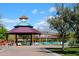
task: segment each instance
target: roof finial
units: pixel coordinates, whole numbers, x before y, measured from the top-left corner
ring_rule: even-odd
[[[25,16],[21,16],[19,19],[23,20],[24,18],[25,20],[29,18]]]

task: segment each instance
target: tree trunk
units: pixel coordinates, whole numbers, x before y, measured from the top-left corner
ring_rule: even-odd
[[[64,33],[61,34],[62,44],[62,48],[61,49],[63,53],[64,51]]]
[[[62,52],[64,52],[64,38],[62,38]]]

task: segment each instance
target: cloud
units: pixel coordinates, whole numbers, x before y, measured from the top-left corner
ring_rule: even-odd
[[[38,14],[36,13],[41,14],[45,14],[45,11],[36,9],[33,9],[32,12],[32,14]]]
[[[50,7],[48,11],[51,13],[54,12],[56,12],[56,7]]]
[[[47,12],[45,10],[33,9],[32,12],[32,14],[38,14],[36,13],[41,14],[45,14]],[[50,7],[48,10],[49,13],[56,12],[56,10],[57,12],[56,7]]]
[[[38,11],[39,10],[36,9],[32,10],[32,14],[36,14]]]
[[[2,22],[7,29],[9,30],[13,28],[18,22],[19,24],[19,19],[10,19],[4,18],[4,19],[0,19],[1,20],[2,20]]]
[[[51,30],[49,27],[49,23],[48,25],[47,20],[48,19],[52,17],[55,17],[53,16],[47,16],[49,17],[44,17],[44,18],[40,20],[43,20],[35,24],[34,28],[42,32],[48,32],[53,33],[51,32],[56,33],[56,31],[55,30]]]
[[[45,14],[45,11],[40,11],[40,14]]]
[[[46,17],[45,17],[42,19],[39,20],[43,20],[35,24],[34,28],[39,29],[37,28],[42,29],[42,27],[48,26],[47,22],[46,21]]]
[[[48,26],[47,20],[55,17],[53,16],[47,16],[42,19],[40,20],[43,20],[36,24],[39,25],[44,25]]]
[[[40,22],[35,25],[37,26],[34,26],[34,28],[39,30],[40,31],[48,31],[48,23],[47,25],[46,21],[40,21]]]
[[[18,19],[0,19],[5,23],[15,23],[19,21]]]
[[[47,16],[47,20],[49,19],[56,18],[54,16]]]

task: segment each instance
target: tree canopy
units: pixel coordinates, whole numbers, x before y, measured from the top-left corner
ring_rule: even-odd
[[[57,11],[57,15],[59,16],[56,16],[53,18],[47,20],[47,21],[50,25],[51,30],[52,29],[56,29],[60,35],[60,37],[62,40],[62,50],[64,47],[64,43],[65,35],[69,32],[75,32],[76,38],[78,38],[79,40],[79,4],[75,4],[73,7],[73,10],[68,7],[64,7],[64,4],[61,5],[63,6],[58,6],[56,7]]]
[[[0,39],[5,39],[6,38],[6,34],[4,34],[8,31],[7,30],[2,22],[0,22]],[[1,19],[0,21],[2,21]]]

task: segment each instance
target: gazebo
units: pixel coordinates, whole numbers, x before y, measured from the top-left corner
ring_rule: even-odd
[[[18,19],[20,19],[20,23],[19,23],[15,26],[14,27],[14,28],[7,32],[7,41],[8,39],[8,35],[12,35],[10,34],[15,35],[15,42],[17,46],[19,45],[33,45],[34,41],[34,35],[36,35],[40,36],[41,33],[37,30],[33,28],[34,27],[27,22],[28,17],[24,16],[22,16]],[[40,39],[39,40],[40,42]],[[22,43],[23,44],[21,44],[21,43]],[[28,44],[26,44],[26,43],[27,43]]]

